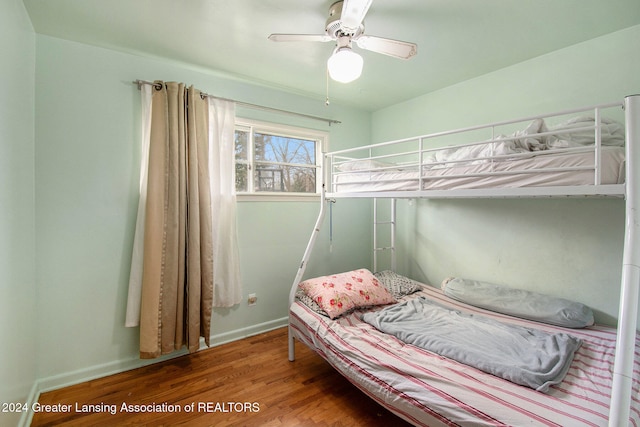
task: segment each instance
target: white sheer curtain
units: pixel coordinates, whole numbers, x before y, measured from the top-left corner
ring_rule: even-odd
[[[209,97],[209,138],[210,142],[209,157],[210,182],[213,226],[213,262],[214,286],[213,307],[229,307],[239,303],[242,298],[242,293],[240,277],[239,254],[237,239],[236,213],[235,176],[235,103]]]
[[[140,87],[142,106],[142,128],[141,155],[139,199],[130,274],[127,306],[125,324],[126,327],[132,327],[139,326],[140,322],[140,311],[143,268],[144,229],[146,210],[148,170],[150,138],[151,116],[152,86],[145,84]]]
[[[213,258],[214,290],[213,307],[229,307],[239,303],[242,297],[236,222],[235,169],[235,146],[234,142],[235,106],[233,102],[218,100],[209,96],[209,160],[212,220],[211,228],[213,235]],[[125,326],[131,327],[140,326],[140,312],[142,293],[143,261],[148,169],[150,137],[152,96],[153,86],[146,84],[141,86],[142,112],[142,140],[140,178],[140,195],[132,255]]]

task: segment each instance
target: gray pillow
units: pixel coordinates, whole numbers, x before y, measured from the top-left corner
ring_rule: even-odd
[[[447,278],[442,283],[442,288],[445,294],[449,297],[468,304],[493,311],[517,317],[569,328],[582,328],[594,324],[594,317],[591,308],[583,304],[565,299],[489,283],[459,278]]]
[[[310,297],[299,287],[296,291],[295,298],[303,304],[310,308],[310,309],[318,314],[329,317],[327,313]]]
[[[402,297],[413,293],[421,289],[422,285],[418,282],[396,273],[390,270],[386,270],[379,272],[373,274],[387,290],[392,294],[395,299],[398,299]]]

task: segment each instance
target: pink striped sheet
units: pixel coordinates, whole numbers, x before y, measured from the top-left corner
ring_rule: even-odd
[[[351,382],[380,404],[414,425],[434,427],[441,426],[607,426],[616,336],[616,329],[600,325],[578,330],[542,324],[491,312],[449,299],[438,289],[426,286],[422,291],[406,298],[421,296],[433,299],[454,309],[484,315],[504,322],[526,326],[551,332],[569,333],[584,340],[565,379],[546,393],[537,392],[402,342],[377,330],[360,320],[360,310],[334,320],[316,313],[297,301],[290,308],[290,328],[295,337],[315,351]],[[634,372],[634,392],[629,425],[640,425],[640,357],[637,350]]]

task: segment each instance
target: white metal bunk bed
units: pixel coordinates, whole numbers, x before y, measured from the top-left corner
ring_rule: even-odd
[[[321,208],[289,295],[289,307],[295,303],[297,291],[325,216],[327,204],[339,198],[392,198],[391,224],[395,226],[395,198],[485,198],[586,196],[599,197],[624,197],[626,202],[626,218],[620,301],[608,422],[610,426],[627,426],[632,400],[638,401],[637,392],[632,391],[640,278],[640,229],[638,187],[640,180],[640,94],[625,97],[624,103],[600,105],[545,115],[399,140],[325,154],[323,167],[325,172]],[[601,111],[620,106],[624,109],[623,144],[606,142],[616,130],[607,128]],[[582,118],[572,122],[553,123],[554,119],[576,115],[593,114],[594,123],[584,123]],[[593,136],[593,145],[566,143],[572,137],[582,138],[586,132]],[[290,313],[289,340],[289,360],[294,361],[294,332]],[[442,139],[457,142],[455,151],[449,146],[442,147]],[[392,268],[395,268],[394,234],[392,226]],[[532,122],[526,129],[510,127],[514,124]],[[456,154],[460,145],[470,153],[461,157]],[[508,134],[496,135],[496,129],[509,129]],[[568,162],[555,163],[552,157],[566,158]],[[490,136],[477,136],[484,131],[490,131]],[[443,179],[441,172],[450,174]]]

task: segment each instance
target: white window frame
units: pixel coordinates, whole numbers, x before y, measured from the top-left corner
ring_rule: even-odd
[[[327,151],[329,142],[329,132],[268,122],[250,119],[240,118],[236,118],[235,123],[235,130],[241,129],[249,132],[248,145],[248,162],[249,166],[248,187],[248,192],[236,192],[237,201],[316,201],[320,197],[324,172],[322,166],[323,154]],[[253,191],[255,183],[254,176],[255,169],[253,135],[255,132],[271,134],[288,137],[315,141],[316,175],[316,189],[315,193],[278,192]],[[235,159],[234,161],[234,171],[235,169]]]

